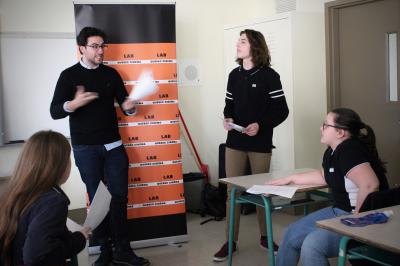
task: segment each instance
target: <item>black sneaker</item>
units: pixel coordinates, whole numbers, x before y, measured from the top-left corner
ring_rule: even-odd
[[[268,249],[268,242],[266,236],[261,236],[260,239],[260,246],[264,249]],[[276,255],[278,251],[279,247],[274,241],[273,244],[274,254]]]
[[[132,250],[130,247],[126,247],[128,248],[121,249],[117,249],[115,250],[112,263],[116,266],[146,266],[150,265],[150,262],[146,259],[142,257],[138,257]]]
[[[101,251],[100,255],[96,261],[94,262],[93,266],[108,266],[111,262],[113,258],[113,254],[112,247],[110,243],[105,244],[107,245],[101,247]]]
[[[221,262],[226,260],[228,258],[229,248],[228,242],[226,242],[217,253],[214,254],[213,260],[217,262]],[[233,242],[232,256],[237,250],[237,246],[235,242]]]

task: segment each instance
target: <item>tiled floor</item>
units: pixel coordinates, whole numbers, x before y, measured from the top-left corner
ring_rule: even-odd
[[[213,255],[225,241],[225,221],[211,221],[201,226],[200,222],[206,219],[195,214],[188,214],[187,218],[188,232],[191,239],[186,243],[182,243],[181,247],[173,246],[161,246],[134,250],[138,255],[148,258],[151,262],[151,266],[189,266],[226,265],[226,262],[216,263],[212,261]],[[238,247],[238,252],[234,257],[234,266],[248,266],[267,265],[267,255],[266,250],[261,248],[259,244],[259,233],[256,216],[254,213],[249,215],[242,215]],[[273,227],[275,240],[279,243],[284,229],[290,223],[302,216],[293,216],[282,212],[276,211],[273,215],[274,226]],[[79,266],[91,265],[97,256],[88,256],[85,250],[79,256]]]

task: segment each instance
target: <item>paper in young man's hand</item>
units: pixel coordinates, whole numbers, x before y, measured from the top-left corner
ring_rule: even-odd
[[[232,130],[233,129],[241,133],[243,133],[244,129],[245,128],[241,126],[233,123],[231,122],[227,122],[228,125],[232,126]]]
[[[232,127],[232,129],[233,129],[239,132],[243,133],[243,132],[245,128],[232,122],[226,122],[228,125]],[[225,119],[221,117],[219,118],[224,121]]]
[[[135,101],[141,100],[142,99],[153,94],[157,91],[158,87],[157,86],[154,82],[153,75],[152,71],[148,70],[143,70],[138,80],[138,84],[133,88],[129,96],[129,98]]]
[[[90,207],[85,221],[84,226],[89,226],[92,230],[92,231],[103,221],[107,214],[109,210],[111,199],[111,195],[108,190],[107,188],[101,180],[100,182],[97,189],[97,190],[93,199],[90,205]]]

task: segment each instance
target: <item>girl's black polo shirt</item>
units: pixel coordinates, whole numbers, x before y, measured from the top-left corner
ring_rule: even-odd
[[[347,139],[337,146],[333,152],[329,146],[323,155],[323,167],[325,179],[331,190],[334,202],[334,207],[350,212],[356,206],[351,206],[348,192],[346,191],[345,182],[346,175],[351,169],[360,164],[365,163],[369,163],[377,176],[380,183],[379,190],[383,190],[388,188],[388,183],[383,169],[378,161],[373,159],[364,143],[356,139]]]

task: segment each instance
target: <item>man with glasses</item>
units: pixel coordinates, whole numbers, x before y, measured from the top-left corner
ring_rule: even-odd
[[[50,112],[53,119],[61,119],[69,116],[71,140],[76,164],[83,179],[91,202],[101,179],[105,183],[112,196],[108,215],[93,233],[93,237],[100,243],[101,253],[94,266],[107,265],[112,261],[114,265],[138,265],[142,266],[150,264],[148,260],[138,256],[131,250],[128,238],[127,219],[128,171],[128,158],[119,134],[116,110],[114,105],[115,98],[125,115],[133,115],[136,111],[135,103],[129,99],[122,80],[116,70],[103,64],[106,36],[102,30],[90,27],[84,27],[77,36],[77,43],[81,57],[79,62],[63,71],[58,80],[50,108]],[[114,244],[115,251],[113,253],[112,244]]]

